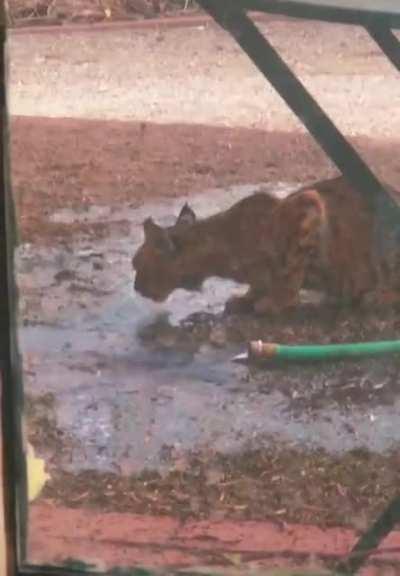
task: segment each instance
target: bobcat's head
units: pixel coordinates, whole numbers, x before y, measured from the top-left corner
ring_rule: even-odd
[[[143,296],[159,302],[163,301],[177,288],[183,288],[189,290],[197,290],[201,288],[203,278],[196,269],[195,255],[196,247],[188,238],[196,223],[196,215],[187,203],[185,204],[173,226],[164,228],[156,224],[151,217],[146,219],[143,225],[145,241],[138,249],[132,260],[132,264],[136,274],[134,285],[135,290]]]

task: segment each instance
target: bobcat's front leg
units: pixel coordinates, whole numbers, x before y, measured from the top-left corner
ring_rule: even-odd
[[[299,302],[299,293],[304,281],[305,267],[305,260],[297,262],[297,269],[290,272],[290,274],[285,274],[281,279],[275,278],[274,288],[271,292],[266,294],[254,301],[253,305],[253,309],[256,314],[262,315],[266,314],[277,315],[281,313],[297,306]]]
[[[228,314],[235,314],[248,313],[253,312],[253,308],[255,300],[257,297],[253,289],[251,288],[242,296],[237,296],[230,298],[227,302],[225,306],[225,312]]]

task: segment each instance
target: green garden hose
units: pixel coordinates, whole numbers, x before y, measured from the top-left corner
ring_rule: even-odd
[[[400,340],[370,342],[360,343],[351,343],[320,345],[283,345],[272,343],[267,343],[260,340],[250,342],[248,348],[248,353],[239,355],[234,358],[235,361],[266,361],[270,360],[275,361],[319,361],[335,359],[369,357],[396,353],[400,353]]]

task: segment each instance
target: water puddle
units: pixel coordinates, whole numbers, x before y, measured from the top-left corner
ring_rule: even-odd
[[[393,390],[397,383],[397,369],[373,363],[352,368],[353,380],[336,367],[316,370],[310,367],[281,369],[255,375],[246,367],[233,364],[230,358],[243,349],[244,337],[226,337],[226,326],[221,324],[220,314],[229,295],[246,289],[229,282],[210,279],[198,295],[178,290],[161,306],[134,294],[131,257],[142,240],[142,222],[150,214],[163,225],[172,223],[185,200],[177,199],[137,208],[93,206],[79,213],[64,209],[52,215],[52,220],[59,223],[88,222],[112,224],[109,235],[94,242],[79,236],[69,244],[47,248],[24,244],[17,252],[18,282],[21,294],[19,338],[24,361],[26,391],[31,397],[50,393],[54,396],[57,427],[74,440],[69,448],[54,456],[58,466],[70,471],[89,469],[127,473],[163,466],[166,447],[176,451],[206,448],[228,453],[250,444],[264,444],[273,438],[340,451],[364,445],[374,450],[385,450],[400,440],[400,400]],[[215,190],[192,197],[190,203],[201,217],[224,208],[257,188],[249,185],[222,190]],[[286,194],[293,187],[283,184],[272,189],[278,194]]]

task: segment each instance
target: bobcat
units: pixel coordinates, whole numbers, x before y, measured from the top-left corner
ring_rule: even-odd
[[[364,195],[349,185],[342,176],[306,186],[284,199],[278,199],[264,192],[258,192],[238,202],[228,209],[200,220],[186,203],[173,226],[162,228],[149,217],[144,223],[144,242],[133,257],[132,264],[136,271],[135,290],[144,296],[162,302],[177,288],[197,291],[207,277],[227,278],[249,285],[249,290],[243,297],[230,299],[225,308],[229,311],[251,311],[257,313],[278,313],[297,304],[301,287],[319,289],[334,300],[357,302],[372,294],[378,303],[396,300],[397,296],[394,274],[397,265],[398,229],[397,210],[393,226],[384,228],[381,210],[373,210]],[[384,239],[378,242],[376,234],[377,226]]]

